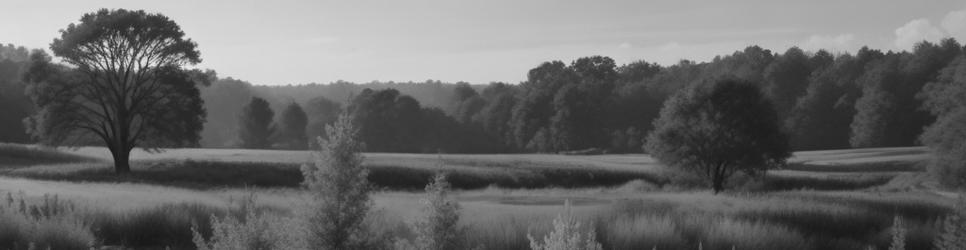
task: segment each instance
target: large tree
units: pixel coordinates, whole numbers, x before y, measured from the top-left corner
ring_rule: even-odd
[[[678,94],[667,102],[655,124],[655,129],[649,136],[647,147],[648,152],[663,163],[692,172],[709,181],[715,194],[722,191],[729,177],[739,171],[754,175],[784,164],[791,153],[787,135],[783,132],[773,105],[756,84],[740,80],[730,79],[720,79],[712,82],[698,85]]]
[[[34,56],[29,69],[31,73],[25,76],[30,83],[29,92],[39,111],[27,120],[29,132],[43,143],[53,145],[93,144],[90,139],[97,139],[112,152],[117,173],[122,174],[130,171],[128,160],[130,152],[134,147],[149,148],[196,146],[206,113],[197,86],[208,82],[198,71],[186,71],[181,67],[199,63],[201,59],[196,43],[187,38],[177,23],[163,15],[138,11],[102,9],[96,12],[83,15],[79,22],[68,25],[50,45],[50,50],[64,62],[74,67],[61,67],[50,63],[50,58],[41,54]]]

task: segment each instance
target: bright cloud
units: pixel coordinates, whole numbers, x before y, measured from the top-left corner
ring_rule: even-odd
[[[923,41],[935,42],[944,37],[943,31],[931,24],[929,20],[921,18],[909,22],[895,30],[896,39],[895,42],[896,47],[902,50],[911,50],[916,43]]]

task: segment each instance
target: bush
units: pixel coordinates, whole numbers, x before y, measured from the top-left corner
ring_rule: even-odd
[[[369,195],[371,189],[367,180],[368,171],[362,166],[363,157],[360,153],[363,146],[357,138],[357,131],[348,115],[344,114],[332,125],[326,127],[327,139],[318,138],[321,150],[314,165],[302,165],[304,181],[314,199],[308,220],[308,242],[311,249],[363,249],[370,243],[365,236],[369,233],[364,221],[372,206],[372,201]]]
[[[257,211],[255,204],[255,197],[253,195],[241,201],[237,210],[222,219],[212,215],[211,220],[212,235],[207,241],[196,228],[192,228],[194,246],[201,250],[270,250],[274,249],[289,250],[307,249],[301,228],[295,219],[273,216],[266,213]]]

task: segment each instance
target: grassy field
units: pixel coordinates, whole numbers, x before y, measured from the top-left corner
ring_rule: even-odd
[[[463,208],[461,221],[468,229],[466,240],[485,249],[528,249],[527,234],[543,235],[566,199],[573,202],[578,217],[593,227],[606,249],[697,249],[699,242],[704,249],[863,249],[870,246],[882,249],[888,245],[892,217],[899,215],[907,222],[907,249],[929,249],[939,218],[952,210],[952,200],[940,194],[921,168],[928,153],[921,147],[798,152],[788,167],[761,178],[742,177],[730,192],[713,196],[692,179],[675,174],[645,155],[564,156],[560,155],[452,155],[366,154],[365,164],[374,175],[369,179],[382,188],[373,198],[380,213],[380,227],[395,235],[408,235],[406,222],[418,212],[421,187],[435,170],[452,174],[454,183],[465,190],[455,193]],[[83,216],[103,245],[190,247],[190,236],[183,233],[199,218],[226,213],[231,202],[254,192],[260,207],[283,215],[296,213],[307,195],[295,186],[302,180],[297,166],[312,160],[311,152],[293,151],[202,149],[176,149],[153,155],[138,151],[133,154],[135,174],[122,179],[112,176],[106,150],[99,148],[81,148],[68,153],[64,161],[22,160],[10,165],[0,160],[0,191],[35,199],[52,194],[86,208]]]

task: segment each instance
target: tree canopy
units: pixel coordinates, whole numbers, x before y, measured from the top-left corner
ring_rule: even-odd
[[[101,10],[83,15],[79,22],[68,25],[50,45],[51,51],[70,67],[55,65],[43,52],[31,55],[31,64],[25,77],[29,84],[27,92],[39,110],[36,114],[27,119],[28,131],[42,143],[52,145],[83,145],[98,144],[106,146],[112,153],[117,174],[130,172],[128,160],[130,150],[136,147],[147,148],[197,146],[205,112],[197,86],[208,84],[205,73],[195,70],[184,70],[183,66],[196,64],[201,61],[197,45],[185,36],[178,24],[164,15],[123,9]]]
[[[308,147],[308,139],[306,133],[306,129],[308,122],[307,115],[299,104],[292,102],[281,114],[279,125],[279,141],[282,145],[282,147],[290,149],[304,149]]]
[[[676,95],[667,102],[655,124],[655,130],[651,132],[648,138],[647,149],[650,154],[665,164],[697,174],[707,180],[715,193],[722,191],[728,178],[738,172],[754,175],[782,165],[791,154],[787,135],[783,132],[772,103],[754,83],[735,79],[719,79],[709,83],[695,86]]]
[[[240,129],[239,132],[239,138],[241,143],[241,147],[253,149],[265,149],[272,146],[271,137],[275,132],[276,128],[273,122],[274,112],[270,107],[268,102],[264,99],[257,97],[252,97],[250,102],[243,108],[239,118]]]

